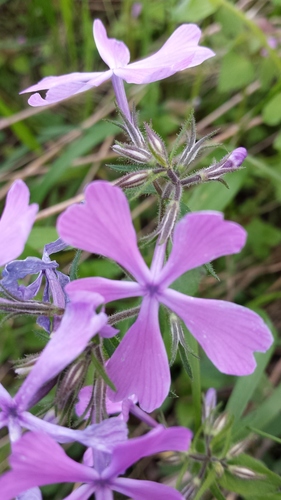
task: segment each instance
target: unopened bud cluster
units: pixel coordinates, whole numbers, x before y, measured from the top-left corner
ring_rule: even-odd
[[[169,154],[163,140],[148,124],[144,124],[144,133],[138,127],[136,115],[133,111],[131,121],[119,110],[123,122],[117,124],[124,131],[129,139],[130,143],[116,143],[112,149],[121,156],[137,166],[142,166],[142,168],[131,172],[118,179],[115,184],[124,189],[135,189],[137,194],[141,194],[146,186],[152,184],[159,198],[160,207],[158,224],[155,231],[145,238],[148,241],[157,236],[160,244],[165,243],[171,236],[180,212],[180,206],[183,188],[189,187],[211,181],[217,181],[227,185],[223,178],[225,174],[239,170],[248,153],[245,148],[239,147],[219,161],[207,167],[190,174],[195,160],[200,152],[209,147],[206,143],[216,132],[210,133],[196,142],[196,128],[193,116],[183,128],[171,153]],[[179,144],[184,134],[186,143],[182,151],[178,154]]]

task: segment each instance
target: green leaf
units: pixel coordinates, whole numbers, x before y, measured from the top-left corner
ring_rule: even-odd
[[[277,182],[281,183],[281,174],[273,168],[269,167],[266,163],[255,157],[249,156],[249,154],[244,163],[244,165],[245,165],[249,164],[255,168],[251,170],[253,174],[254,174],[258,172],[260,174],[264,177],[274,181],[279,181]]]
[[[252,255],[254,255],[259,259],[264,259],[268,257],[270,253],[271,248],[276,246],[280,243],[281,239],[281,230],[271,225],[267,221],[265,224],[261,219],[257,218],[250,222],[245,228],[248,234],[247,242],[246,247],[250,248]]]
[[[228,461],[228,465],[249,469],[258,475],[255,479],[243,479],[234,475],[229,471],[225,471],[225,473],[219,480],[219,484],[224,488],[232,492],[235,492],[247,498],[265,498],[265,494],[274,493],[278,491],[281,485],[281,478],[276,474],[272,472],[260,461],[245,454],[242,454]]]
[[[268,439],[270,439],[280,444],[281,444],[281,438],[279,438],[273,435],[266,432],[261,431],[261,430],[254,427],[249,426],[249,429],[253,432],[259,435]]]
[[[111,357],[115,351],[118,346],[120,342],[118,341],[117,337],[112,337],[114,338],[104,338],[103,341],[103,345],[108,357]]]
[[[274,126],[275,125],[279,124],[281,121],[281,93],[275,95],[265,106],[263,109],[262,114],[264,122],[268,125]]]
[[[188,271],[179,277],[171,286],[171,288],[180,292],[186,295],[194,296],[198,289],[200,282],[205,274],[204,268],[202,265],[201,267]]]
[[[39,185],[32,189],[32,200],[40,204],[53,186],[57,184],[60,179],[71,165],[74,159],[79,157],[89,152],[94,147],[101,143],[107,136],[112,135],[117,131],[114,126],[108,123],[102,122],[96,124],[83,132],[83,135],[70,144],[64,152],[55,160],[47,174],[42,179]]]
[[[214,482],[216,478],[216,473],[214,470],[210,470],[206,476],[202,484],[196,494],[194,498],[194,500],[198,500],[202,499],[202,495],[207,491],[208,491],[210,487]]]
[[[58,234],[55,228],[53,227],[34,227],[31,232],[27,241],[27,244],[31,247],[37,250],[41,250],[44,246],[52,241],[54,241],[58,238]]]
[[[219,5],[219,1],[215,0],[201,0],[198,3],[198,0],[183,0],[176,8],[173,15],[173,19],[180,22],[197,22],[202,20],[214,13],[217,9]]]
[[[70,277],[70,281],[72,281],[78,278],[78,270],[79,262],[82,252],[82,250],[77,250],[76,252],[70,268],[69,277]]]
[[[193,378],[191,366],[188,359],[186,350],[184,348],[180,343],[178,347],[180,356],[184,369],[189,377],[192,379]]]
[[[104,381],[112,390],[116,392],[116,389],[114,385],[108,376],[103,367],[98,360],[93,354],[92,356],[92,360],[94,367],[98,373]]]
[[[246,376],[238,378],[234,388],[226,406],[226,410],[233,415],[236,420],[240,418],[252,397],[262,377],[268,363],[269,359],[270,359],[275,348],[276,347],[272,346],[266,353],[257,353],[256,356],[257,366],[253,374]]]
[[[221,71],[219,76],[218,87],[219,92],[226,92],[243,89],[254,80],[254,72],[253,67],[250,61],[242,55],[230,52],[223,58],[221,67]]]
[[[106,166],[118,172],[133,172],[137,170],[139,168],[135,165],[115,164],[107,164]]]
[[[232,174],[227,174],[227,179],[229,186],[228,190],[218,182],[205,183],[197,186],[193,191],[191,197],[189,191],[185,191],[183,195],[183,201],[186,202],[192,211],[203,210],[216,210],[223,211],[232,200],[243,185],[248,174],[245,168]]]
[[[213,496],[218,500],[225,500],[225,498],[223,494],[221,492],[216,482],[215,482],[210,486],[210,490]]]

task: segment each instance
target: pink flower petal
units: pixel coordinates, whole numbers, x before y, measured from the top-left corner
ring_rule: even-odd
[[[58,219],[57,229],[61,238],[67,243],[75,247],[113,259],[126,269],[142,284],[147,276],[151,275],[138,249],[136,234],[131,219],[129,205],[125,195],[120,188],[115,187],[104,181],[95,181],[86,187],[85,196],[85,204],[75,205],[68,208]]]
[[[3,475],[0,479],[1,500],[10,500],[19,494],[35,486],[39,486],[56,483],[73,482],[94,482],[98,475],[93,469],[80,464],[69,458],[61,447],[46,434],[32,433],[28,432],[21,438],[13,444],[13,452],[10,458],[12,470]]]
[[[253,354],[255,351],[264,352],[271,346],[273,339],[270,331],[259,315],[247,308],[225,301],[189,297],[170,289],[162,293],[161,302],[178,315],[184,322],[191,333],[197,340],[215,366],[223,373],[241,376],[253,373],[256,366],[256,362]]]
[[[94,308],[102,302],[102,298],[96,294],[91,294],[83,292],[73,292],[69,294],[67,285],[65,290],[70,296],[71,301],[67,306],[62,320],[60,326],[42,352],[36,364],[22,385],[15,397],[18,407],[22,410],[27,409],[30,402],[35,394],[43,384],[52,379],[61,372],[64,368],[81,354],[85,348],[89,340],[105,325],[107,318],[103,312],[96,314]]]
[[[223,214],[216,212],[207,211],[188,214],[177,223],[174,233],[172,250],[168,260],[161,273],[159,278],[162,287],[170,284],[187,271],[209,262],[221,256],[238,253],[244,245],[247,234],[245,230],[236,223],[223,220]]]
[[[67,289],[70,291],[86,291],[98,293],[104,298],[105,303],[130,297],[137,297],[142,295],[141,287],[138,283],[130,281],[117,281],[104,278],[94,277],[90,277],[88,278],[83,278],[75,280],[69,283]]]
[[[93,492],[94,494],[95,489],[92,485],[86,484],[82,484],[84,485],[80,486],[74,490],[66,497],[65,496],[63,500],[88,500],[90,497]],[[97,496],[95,492],[95,500],[97,499]],[[92,450],[89,451],[92,453]]]
[[[150,412],[159,407],[163,402],[168,394],[170,383],[170,371],[166,352],[159,327],[158,320],[158,303],[155,299],[149,298],[145,298],[142,304],[140,313],[136,321],[128,331],[107,364],[107,371],[118,392],[115,392],[109,389],[108,394],[109,398],[113,401],[120,401],[134,394],[138,399],[140,405],[143,410]]]
[[[38,210],[38,204],[33,204],[29,205],[29,191],[25,183],[20,180],[16,180],[9,190],[7,195],[5,207],[0,222],[0,267],[12,260],[16,259],[22,252],[34,222],[36,214]]]
[[[114,70],[115,74],[129,83],[135,83],[140,84],[153,82],[170,76],[189,67],[194,66],[215,55],[210,49],[203,47],[197,47],[201,33],[200,29],[195,24],[184,24],[179,27],[170,37],[159,51],[152,55],[140,61],[129,64],[125,67],[120,66],[119,68]]]
[[[189,429],[182,427],[177,427],[165,428],[161,425],[159,425],[146,434],[146,435],[128,440],[122,443],[116,445],[115,449],[113,450],[112,457],[110,464],[104,471],[102,476],[109,479],[120,474],[125,473],[126,469],[138,460],[146,456],[165,451],[187,451],[190,445],[192,437],[192,433]]]
[[[134,500],[142,500],[146,499],[161,500],[184,500],[184,498],[179,491],[176,490],[169,486],[159,483],[152,481],[131,479],[127,478],[118,478],[113,481],[113,489]]]
[[[93,34],[98,51],[101,57],[106,64],[112,69],[125,66],[129,63],[130,59],[130,53],[128,47],[122,42],[118,40],[107,37],[107,34],[102,22],[98,19],[93,22]]]
[[[22,92],[23,93],[30,91],[39,87],[39,91],[43,85],[45,89],[48,82],[43,82],[50,79],[50,86],[44,99],[38,92],[34,94],[28,99],[28,103],[32,106],[43,106],[59,102],[79,93],[81,93],[98,86],[111,77],[112,73],[110,70],[105,72],[84,74],[91,76],[88,80],[83,73],[79,74],[74,74],[76,78],[68,78],[73,75],[67,75],[59,77],[47,77],[37,84]],[[78,75],[82,75],[79,80]],[[58,80],[56,85],[54,80]]]

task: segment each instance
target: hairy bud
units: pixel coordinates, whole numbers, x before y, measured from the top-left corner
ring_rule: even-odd
[[[246,479],[250,480],[255,479],[262,479],[264,476],[260,474],[258,474],[250,469],[246,467],[233,465],[229,465],[228,468],[229,472],[230,472],[234,475],[242,479]]]
[[[115,144],[112,148],[114,152],[136,163],[141,164],[146,164],[151,162],[152,157],[151,153],[146,150],[146,149],[139,147],[135,145],[126,144],[118,143],[120,144]]]
[[[158,163],[164,167],[168,167],[169,162],[168,161],[168,156],[165,145],[163,141],[157,133],[147,124],[145,124],[146,133],[147,135],[148,145],[149,149],[154,157]]]

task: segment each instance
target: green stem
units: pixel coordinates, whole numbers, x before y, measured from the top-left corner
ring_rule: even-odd
[[[202,407],[201,388],[201,376],[200,369],[199,348],[198,344],[194,337],[188,332],[188,344],[191,350],[195,354],[190,357],[190,361],[192,372],[193,377],[191,382],[192,384],[192,393],[194,413],[195,431],[196,433],[201,426]]]

